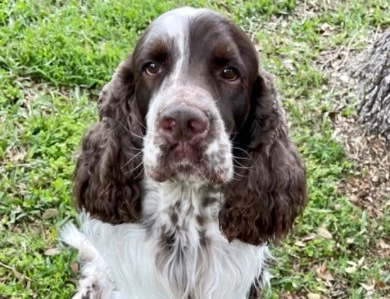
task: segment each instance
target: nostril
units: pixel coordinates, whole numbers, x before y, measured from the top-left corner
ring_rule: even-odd
[[[182,141],[187,142],[196,142],[203,138],[205,134],[209,127],[209,120],[206,114],[201,110],[195,107],[184,105],[173,105],[163,110],[158,126],[162,129],[163,133],[169,142],[178,142]]]
[[[197,118],[195,119],[193,119],[189,120],[188,125],[187,123],[188,130],[192,131],[193,134],[200,134],[204,133],[207,129],[208,127],[208,123],[207,119]]]
[[[163,117],[160,122],[160,126],[164,131],[168,131],[169,132],[173,131],[176,125],[176,121],[173,118],[169,117]]]

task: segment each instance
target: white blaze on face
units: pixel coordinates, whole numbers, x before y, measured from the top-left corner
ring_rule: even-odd
[[[202,14],[216,14],[206,9],[199,9],[184,7],[165,13],[153,22],[144,43],[152,42],[157,39],[170,39],[174,44],[175,49],[173,65],[170,74],[163,81],[160,88],[153,96],[150,102],[148,112],[146,117],[147,127],[147,133],[144,142],[144,165],[147,171],[153,168],[158,167],[160,158],[162,154],[159,144],[162,140],[156,141],[159,135],[159,129],[157,125],[158,118],[161,112],[169,105],[189,105],[200,109],[213,119],[214,125],[217,129],[217,133],[214,140],[208,145],[204,155],[210,157],[217,157],[221,147],[227,149],[226,162],[227,165],[216,165],[217,169],[222,168],[226,170],[226,176],[229,180],[232,175],[232,168],[231,145],[224,126],[223,120],[212,96],[207,90],[183,79],[189,66],[189,58],[190,53],[189,48],[189,41],[190,27],[193,19]]]
[[[174,68],[169,78],[166,82],[174,83],[180,79],[182,71],[188,63],[189,57],[188,58],[189,50],[188,52],[189,44],[189,35],[191,20],[200,15],[205,13],[212,14],[216,13],[207,9],[199,8],[183,7],[168,12],[162,15],[152,23],[152,29],[150,32],[148,39],[158,38],[162,36],[166,36],[174,41],[178,51]]]

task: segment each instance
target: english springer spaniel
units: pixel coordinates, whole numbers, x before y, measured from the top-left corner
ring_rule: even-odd
[[[260,68],[257,52],[245,33],[225,17],[207,9],[181,8],[163,14],[150,25],[136,46],[134,52],[118,68],[111,81],[103,88],[98,103],[100,119],[84,136],[74,178],[74,192],[79,206],[84,212],[80,231],[70,223],[62,232],[63,240],[79,250],[83,263],[79,289],[74,298],[116,298],[149,299],[159,298],[224,299],[244,299],[261,289],[268,276],[266,268],[268,242],[280,239],[292,226],[295,219],[303,209],[307,199],[305,169],[296,149],[290,140],[283,110],[270,75]]]

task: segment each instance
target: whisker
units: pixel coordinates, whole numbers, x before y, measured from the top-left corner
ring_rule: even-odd
[[[249,177],[238,173],[234,171],[233,170],[234,177],[233,175],[233,180],[235,176],[242,178],[246,178]]]
[[[147,130],[147,128],[137,117],[136,120],[140,126],[146,130]]]
[[[253,169],[253,165],[247,166],[242,164],[237,161],[233,161],[235,162],[234,164],[234,168],[247,170],[252,171]]]
[[[131,146],[131,149],[138,151],[139,152],[144,150],[142,148],[138,148],[133,146]]]
[[[145,136],[142,136],[138,135],[135,133],[129,130],[122,122],[118,121],[119,124],[128,132],[134,136],[139,138],[143,140],[144,140]]]
[[[141,166],[143,165],[143,161],[140,163],[134,168],[125,173],[125,175],[127,175],[136,170]]]
[[[234,156],[233,159],[242,160],[252,160],[246,157],[240,157]]]
[[[237,160],[246,160],[253,161],[253,159],[250,159],[242,157],[237,157],[233,155],[232,154],[232,158],[234,163],[234,167],[236,168],[243,169],[247,169],[249,170],[253,168],[253,166],[248,166],[244,165]],[[219,152],[216,154],[221,158],[223,158],[222,154]]]
[[[134,150],[138,152],[137,153],[144,150],[142,149],[144,148],[138,148],[132,145],[130,145],[129,148]]]
[[[242,164],[240,164],[242,163],[238,161],[241,160],[250,161],[250,159],[241,157],[237,157],[233,156],[232,158],[235,162],[241,166],[245,166]]]
[[[241,148],[237,147],[235,147],[233,146],[234,151],[235,150],[239,150],[247,155],[250,159],[250,160],[254,160],[253,159],[249,153],[250,152],[248,152],[245,150]]]
[[[234,181],[238,182],[240,180],[238,179],[233,176],[230,181]],[[227,184],[226,185],[227,187]]]
[[[142,136],[135,133],[129,130],[122,122],[118,121],[119,124],[128,132],[134,136],[143,140],[146,140],[146,136],[144,135]],[[150,133],[148,133],[149,136],[150,134],[152,138],[156,136],[158,136]]]
[[[232,179],[230,180],[232,181],[239,182],[241,178],[245,178],[243,177],[238,178],[234,175]]]
[[[215,103],[218,103],[222,98],[223,97],[218,97],[220,98],[215,99]]]
[[[253,167],[239,166],[235,165],[234,168],[240,169],[251,170],[252,168]]]
[[[233,131],[231,134],[231,136],[229,136],[230,141],[233,141],[237,135],[238,133],[238,131]]]
[[[168,144],[165,142],[161,142],[163,143],[157,144],[153,143],[154,146],[158,147],[163,146]]]
[[[144,151],[141,151],[135,155],[120,168],[123,169],[125,167],[132,161],[136,158],[140,156],[143,152]]]
[[[144,168],[141,169],[141,170],[135,178],[134,177],[135,180],[139,178],[144,172]]]

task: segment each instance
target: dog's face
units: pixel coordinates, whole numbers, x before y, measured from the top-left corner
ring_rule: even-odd
[[[252,43],[237,26],[214,12],[201,9],[183,8],[168,12],[153,22],[137,45],[132,57],[134,76],[136,84],[135,91],[136,100],[142,116],[146,119],[146,135],[144,145],[144,165],[146,172],[154,179],[161,182],[170,179],[199,179],[217,183],[229,182],[233,174],[233,164],[231,142],[231,137],[240,130],[247,117],[250,106],[251,89],[258,72],[258,59]]]
[[[142,219],[141,210],[146,176],[158,182],[173,181],[206,184],[220,187],[224,203],[219,215],[219,226],[228,240],[238,239],[251,244],[260,244],[266,240],[279,238],[290,229],[296,216],[302,211],[307,199],[305,170],[298,153],[289,136],[284,111],[279,100],[271,77],[259,67],[257,54],[251,42],[242,31],[230,21],[214,12],[203,9],[181,8],[166,13],[152,23],[141,38],[132,54],[118,68],[112,79],[103,89],[99,98],[100,121],[83,137],[82,152],[78,159],[74,180],[74,192],[80,206],[88,211],[92,216],[111,223],[133,222]]]

